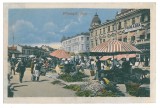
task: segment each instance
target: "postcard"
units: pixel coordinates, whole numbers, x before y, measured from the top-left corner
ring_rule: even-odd
[[[155,29],[155,3],[146,3],[140,2],[138,3],[4,3],[4,80],[4,103],[154,103],[156,98],[156,94],[155,90],[156,86],[155,55],[155,42],[156,38]]]

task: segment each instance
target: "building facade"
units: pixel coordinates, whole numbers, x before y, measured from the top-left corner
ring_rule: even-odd
[[[106,20],[106,22],[102,23],[101,22],[101,21],[97,14],[93,17],[90,27],[90,49],[110,39],[115,40],[117,40],[130,43],[138,48],[143,51],[143,54],[141,56],[142,59],[148,59],[150,56],[150,10],[148,9],[122,9],[120,13],[117,13],[114,19],[110,20]]]
[[[89,37],[90,39],[89,33],[82,33],[75,36],[61,39],[63,40],[60,42],[62,43],[62,47],[65,51],[70,52],[78,53],[89,52],[90,48],[89,50],[90,46],[89,48],[90,43],[88,42],[90,42],[89,39],[90,41]]]
[[[44,56],[48,56],[50,52],[45,49],[44,49],[40,47],[40,48],[36,46],[35,47],[24,45],[25,46],[21,45],[17,45],[17,49],[20,53],[21,52],[22,55],[27,56],[31,55]]]

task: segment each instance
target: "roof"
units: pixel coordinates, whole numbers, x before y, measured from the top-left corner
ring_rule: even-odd
[[[14,54],[12,53],[16,54],[20,54],[21,52],[17,50],[8,50],[8,53],[11,53]]]
[[[66,40],[74,38],[82,35],[87,36],[91,35],[88,33],[90,32],[82,32],[82,33],[75,35],[71,37],[65,37],[63,36],[61,40],[61,42],[65,41]]]
[[[16,50],[18,48],[15,46],[10,46],[12,47],[8,47],[8,50]]]
[[[100,25],[98,24],[101,24],[101,21],[97,14],[98,13],[96,13],[92,20],[91,25],[91,26],[96,24]]]

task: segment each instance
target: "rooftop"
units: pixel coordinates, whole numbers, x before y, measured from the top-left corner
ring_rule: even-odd
[[[66,40],[76,37],[83,35],[88,36],[90,35],[89,32],[82,32],[82,33],[74,35],[75,36],[67,37],[63,36],[61,40],[61,42],[65,40]]]

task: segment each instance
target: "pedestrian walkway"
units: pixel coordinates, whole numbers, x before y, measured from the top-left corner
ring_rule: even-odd
[[[40,76],[40,80],[39,82],[35,82],[31,81],[31,77],[30,68],[27,68],[25,73],[24,75],[23,82],[21,83],[19,83],[19,76],[17,72],[15,76],[14,74],[12,81],[11,79],[11,82],[14,88],[14,97],[74,97],[76,96],[74,91],[68,89],[64,89],[63,86],[64,85],[52,85],[54,84],[50,83],[54,81],[54,79],[46,77],[47,76]]]

